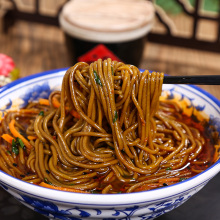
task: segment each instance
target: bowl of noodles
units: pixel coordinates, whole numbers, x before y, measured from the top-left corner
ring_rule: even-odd
[[[146,70],[140,71],[137,67],[108,59],[103,61],[100,59],[90,64],[81,62],[68,69],[53,70],[29,76],[18,80],[0,89],[0,116],[1,120],[0,129],[0,185],[22,203],[28,207],[50,218],[61,219],[153,219],[181,205],[208,183],[220,170],[219,154],[220,142],[219,134],[220,130],[220,102],[214,97],[198,87],[186,85],[163,85],[164,74]]]

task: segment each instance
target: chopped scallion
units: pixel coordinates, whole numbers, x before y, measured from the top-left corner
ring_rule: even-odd
[[[20,154],[19,153],[18,147],[14,139],[12,141],[12,152],[16,155]]]
[[[113,123],[115,123],[116,122],[118,118],[118,114],[116,110],[114,113]]]
[[[23,142],[20,138],[17,138],[16,141],[18,141],[20,145],[20,147],[24,149],[25,146]]]
[[[113,67],[111,67],[112,75],[114,75],[114,72]]]
[[[40,111],[39,114],[39,116],[44,116],[44,111]]]
[[[44,182],[51,185],[53,184],[46,178],[44,178]]]
[[[180,177],[179,182],[181,182],[187,179],[188,178],[181,178]]]
[[[96,83],[101,86],[102,86],[101,80],[100,79],[96,71],[94,69],[94,74]]]

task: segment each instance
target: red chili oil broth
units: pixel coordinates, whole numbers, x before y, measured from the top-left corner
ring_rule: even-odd
[[[198,165],[197,164],[193,164],[189,161],[186,162],[186,166],[181,170],[183,172],[192,171],[192,175],[186,177],[189,178],[199,173],[197,173],[193,172],[192,169],[199,170],[203,171],[209,167],[213,164],[213,156],[215,152],[214,143],[215,145],[212,132],[210,134],[210,126],[208,122],[207,121],[203,121],[201,122],[195,121],[193,117],[189,117],[183,114],[181,114],[177,116],[177,121],[182,122],[184,122],[187,126],[192,127],[198,129],[205,140],[205,143],[202,151],[198,157],[197,156],[196,161],[202,162],[207,160],[208,157],[208,161],[206,163]],[[112,193],[125,193],[128,188],[133,184],[136,183],[136,180],[132,181],[132,183],[125,183],[121,182],[118,180],[113,175],[114,180],[110,183],[113,187],[113,189]],[[101,193],[102,189],[106,187],[109,183],[103,183],[103,179],[105,178],[108,173],[109,172],[102,172],[104,173],[99,173],[98,177],[94,178],[97,181],[99,181],[99,187],[93,190],[91,190],[91,193]],[[21,117],[17,117],[16,120],[20,123],[26,128],[27,128],[30,118],[31,118],[32,121],[34,117],[27,118],[26,118],[22,116]],[[160,184],[159,188],[160,187],[165,187],[165,186],[174,184],[176,183],[170,182],[172,183],[164,184]],[[159,187],[154,187],[154,185],[148,189],[144,189],[144,190],[148,190],[153,189]],[[26,175],[30,175],[30,170],[26,170]],[[167,170],[167,173],[172,172],[172,168],[171,166],[171,170]],[[170,108],[170,107],[175,108],[170,105],[165,105]],[[214,132],[217,132],[212,128],[211,126],[211,130]],[[141,191],[141,188],[140,188],[135,191]],[[144,175],[139,175],[139,177],[144,177]],[[24,136],[27,137],[27,136],[24,131]],[[145,181],[149,178],[145,175],[146,177]],[[20,166],[19,163],[18,166]]]

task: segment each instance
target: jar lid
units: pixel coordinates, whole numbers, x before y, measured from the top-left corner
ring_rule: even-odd
[[[64,5],[59,17],[60,24],[64,31],[70,35],[74,37],[82,39],[91,41],[112,42],[118,42],[131,40],[139,38],[147,34],[152,28],[154,15],[155,13],[153,4],[151,2],[144,0],[72,0]]]

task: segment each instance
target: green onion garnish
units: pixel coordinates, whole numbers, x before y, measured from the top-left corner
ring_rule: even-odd
[[[114,113],[113,123],[115,123],[116,122],[118,118],[118,114],[116,110]]]
[[[51,185],[53,184],[46,178],[44,178],[44,182]]]
[[[20,147],[24,149],[25,146],[23,142],[20,138],[18,138],[15,140],[19,143]]]
[[[18,147],[14,139],[12,141],[12,152],[16,155],[20,154],[19,153]]]
[[[102,86],[101,80],[100,79],[96,71],[94,69],[94,74],[96,83],[101,86]]]
[[[188,178],[181,178],[180,177],[179,182],[181,182],[187,179]]]
[[[39,116],[44,116],[44,111],[40,111],[39,114]]]

